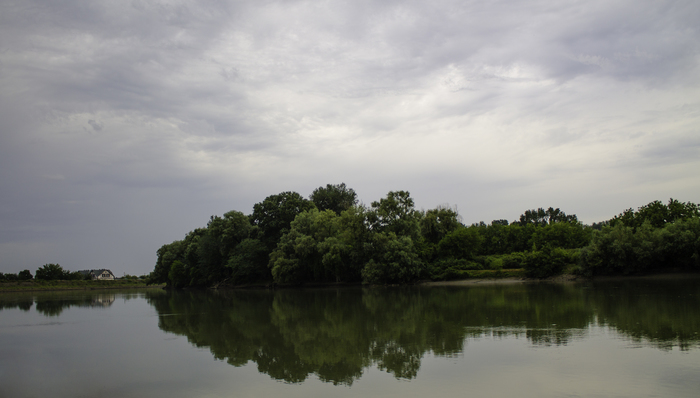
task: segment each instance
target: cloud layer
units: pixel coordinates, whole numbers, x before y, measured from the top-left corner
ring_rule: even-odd
[[[694,1],[230,1],[90,1],[0,1],[0,272],[13,272],[57,261],[70,270],[103,267],[138,275],[152,270],[156,248],[207,222],[208,216],[234,209],[247,213],[266,196],[291,189],[305,195],[324,184],[346,182],[367,203],[397,189],[410,190],[420,208],[446,203],[457,205],[466,223],[516,217],[528,208],[555,205],[589,223],[609,218],[621,210],[672,197],[685,201],[700,202],[700,15],[700,4]]]

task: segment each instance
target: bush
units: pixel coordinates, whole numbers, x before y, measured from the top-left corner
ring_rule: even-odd
[[[484,266],[480,263],[463,259],[458,259],[451,258],[439,261],[438,261],[430,265],[429,270],[429,276],[431,280],[452,280],[467,277],[462,274],[462,271],[475,270],[483,270]]]
[[[592,243],[582,251],[580,261],[582,273],[588,275],[623,274],[641,273],[652,270],[660,270],[672,268],[691,269],[700,269],[700,219],[692,218],[667,224],[661,228],[654,228],[650,222],[646,221],[636,229],[625,225],[620,222],[611,227],[605,227],[594,235]]]
[[[525,260],[525,253],[519,252],[515,252],[510,254],[502,256],[502,269],[518,269],[523,268],[523,264]]]
[[[501,270],[503,267],[503,263],[502,258],[499,257],[501,256],[489,256],[484,259],[484,268],[494,270]]]
[[[548,244],[540,250],[535,250],[526,254],[524,259],[523,266],[526,276],[533,278],[545,278],[559,274],[563,271],[566,264],[571,261],[570,257],[565,250],[558,248],[552,248]]]
[[[425,271],[425,267],[413,248],[412,240],[408,237],[403,236],[397,237],[393,232],[387,235],[383,234],[377,234],[374,238],[374,242],[376,249],[375,256],[366,263],[362,271],[362,277],[363,283],[370,284],[394,284],[411,283],[419,280]]]
[[[479,251],[483,241],[483,237],[481,236],[476,228],[461,228],[448,233],[438,244],[438,253],[440,257],[447,258],[451,257],[458,258],[465,258],[469,259],[474,257]]]

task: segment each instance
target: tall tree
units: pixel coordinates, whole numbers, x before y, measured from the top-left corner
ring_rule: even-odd
[[[357,204],[357,196],[354,190],[346,187],[345,182],[337,185],[327,184],[326,187],[320,187],[314,190],[309,199],[315,204],[319,211],[332,210],[338,215],[343,211]]]
[[[420,231],[425,240],[433,244],[437,244],[449,233],[461,227],[462,227],[461,218],[457,212],[457,211],[446,206],[440,206],[436,208],[426,211],[420,221]]]
[[[270,250],[275,247],[277,242],[285,231],[289,229],[291,223],[299,213],[315,208],[315,206],[313,202],[304,198],[299,194],[295,192],[283,192],[279,194],[268,196],[264,201],[254,205],[253,212],[249,217],[252,225],[259,227],[262,234],[262,241],[267,245]]]
[[[419,222],[421,214],[414,207],[414,202],[408,191],[390,191],[387,195],[387,197],[371,203],[373,214],[369,214],[372,229],[378,232],[392,232],[399,236],[407,236],[413,239],[419,238],[420,229]]]
[[[58,264],[46,264],[38,269],[37,268],[36,275],[36,280],[59,280],[64,279],[65,272],[62,267]]]

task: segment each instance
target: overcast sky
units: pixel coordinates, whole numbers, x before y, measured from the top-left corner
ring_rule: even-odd
[[[407,1],[380,0],[320,1],[144,1],[0,0],[0,272],[33,271],[46,263],[59,263],[66,269],[110,268],[116,275],[149,273],[154,267],[157,249],[230,209],[247,213],[268,195],[293,190],[307,197],[316,187],[345,182],[367,204],[394,190],[409,190],[420,210],[447,204],[457,207],[465,223],[517,218],[527,209],[554,206],[588,223],[608,219],[629,207],[636,208],[653,200],[700,201],[700,4],[697,0]]]

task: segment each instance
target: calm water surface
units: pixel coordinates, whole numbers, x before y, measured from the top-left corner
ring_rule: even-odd
[[[689,277],[655,280],[648,279],[572,284],[490,284],[461,286],[262,291],[197,292],[167,292],[160,290],[33,293],[0,293],[0,397],[253,397],[281,395],[286,397],[343,396],[384,397],[468,396],[478,397],[698,397],[700,393],[700,278]]]

